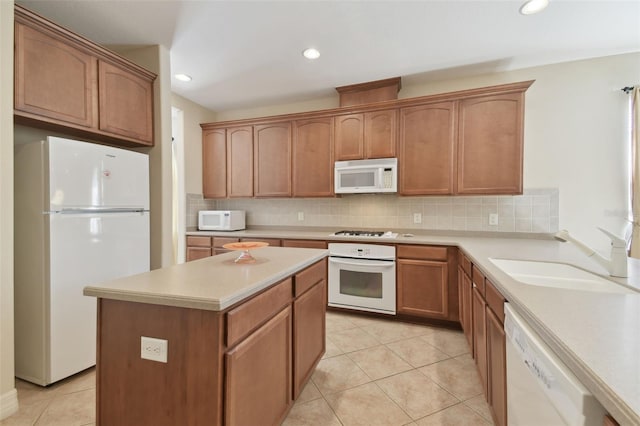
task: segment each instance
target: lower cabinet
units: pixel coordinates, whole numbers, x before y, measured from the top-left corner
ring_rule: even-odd
[[[285,247],[310,248],[327,249],[327,242],[322,240],[282,240],[282,246]]]
[[[487,395],[487,346],[486,323],[486,303],[483,296],[478,289],[478,287],[474,285],[473,292],[473,332],[474,336],[473,341],[473,354],[479,373],[485,396]]]
[[[418,317],[458,321],[458,290],[455,279],[456,263],[455,248],[448,247],[397,245],[397,313]]]
[[[187,236],[186,241],[186,260],[187,262],[204,258],[212,255],[212,248],[211,237],[205,236]]]
[[[291,384],[292,380],[292,331],[292,308],[288,306],[254,332],[225,355],[226,372],[225,379],[225,425],[278,425],[283,420],[292,404]]]
[[[507,426],[506,390],[506,356],[505,352],[506,340],[503,321],[495,314],[491,308],[487,307],[487,326],[486,330],[487,338],[488,378],[488,393],[487,398],[494,420],[495,426]]]

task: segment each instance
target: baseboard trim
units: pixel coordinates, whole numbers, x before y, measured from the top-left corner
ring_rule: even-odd
[[[0,396],[0,420],[7,418],[17,412],[19,407],[18,402],[17,394],[17,390],[14,388],[9,391],[1,395]]]

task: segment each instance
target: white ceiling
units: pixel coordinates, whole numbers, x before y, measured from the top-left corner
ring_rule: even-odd
[[[96,42],[106,45],[139,44],[161,44],[170,49],[172,73],[186,73],[193,77],[193,82],[185,83],[172,79],[172,91],[213,110],[223,110],[302,100],[334,94],[334,87],[399,76],[406,82],[425,81],[457,75],[501,71],[586,58],[640,51],[640,1],[598,1],[552,0],[548,8],[537,15],[523,16],[517,12],[523,0],[482,1],[436,0],[408,1],[290,1],[50,0],[17,0],[16,2]],[[314,62],[302,57],[301,51],[310,46],[320,49],[321,57]]]

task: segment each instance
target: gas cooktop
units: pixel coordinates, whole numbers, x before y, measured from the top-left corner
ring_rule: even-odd
[[[336,232],[331,236],[348,237],[360,237],[383,238],[395,238],[399,235],[390,231],[385,232],[381,231],[374,231],[352,230],[344,230]]]

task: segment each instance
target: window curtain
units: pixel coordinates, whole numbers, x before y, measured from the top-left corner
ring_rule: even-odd
[[[632,165],[631,176],[632,180],[631,185],[631,200],[633,220],[633,224],[631,241],[629,253],[629,257],[640,258],[640,146],[638,146],[640,143],[640,87],[636,86],[633,90],[632,94],[631,113],[631,127]]]

